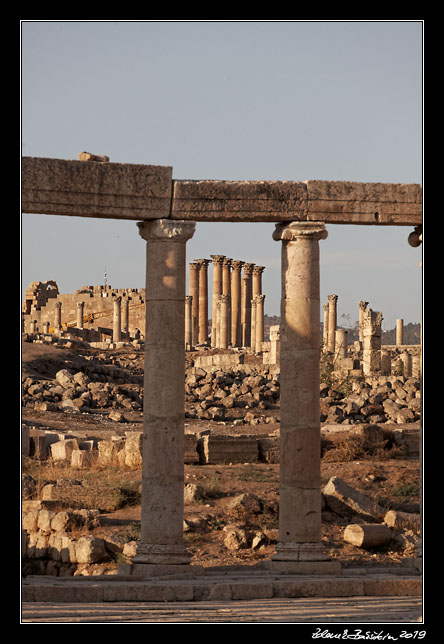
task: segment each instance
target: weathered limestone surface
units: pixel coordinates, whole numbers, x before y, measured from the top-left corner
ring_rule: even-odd
[[[48,158],[22,157],[22,211],[32,213],[144,220],[142,219],[168,218],[171,204],[172,168],[167,166],[115,163],[99,163],[92,161],[67,160]]]

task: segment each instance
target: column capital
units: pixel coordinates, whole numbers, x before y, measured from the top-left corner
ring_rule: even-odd
[[[198,270],[199,268],[199,264],[195,261],[189,263],[189,268],[193,270]]]
[[[185,297],[185,301],[188,302],[192,302],[193,298],[194,297],[190,295],[186,295]]]
[[[222,262],[223,266],[231,266],[233,260],[231,258],[225,257]]]
[[[265,299],[265,294],[258,294],[260,295],[256,295],[255,299],[257,303],[258,302],[263,303]]]
[[[253,269],[253,273],[256,274],[261,275],[265,269],[265,267],[263,266],[259,266],[255,265]]]
[[[221,294],[217,296],[217,303],[228,303],[230,300],[230,296],[226,294]]]
[[[215,264],[221,265],[224,261],[225,257],[224,255],[210,255],[212,263]]]
[[[329,302],[336,303],[338,299],[338,295],[332,294],[327,296],[329,301]]]
[[[276,224],[276,226],[272,236],[275,241],[294,241],[301,237],[316,240],[327,239],[328,233],[323,222],[292,221],[294,222]]]
[[[255,265],[254,263],[244,263],[243,267],[244,273],[244,275],[251,275],[253,271],[253,269]]]
[[[197,259],[193,261],[198,265],[199,268],[205,267],[205,268],[213,261],[209,259],[201,258],[203,259]]]
[[[240,260],[231,260],[231,266],[235,271],[239,270],[240,271],[245,262],[244,262]]]
[[[363,311],[365,311],[366,307],[368,306],[369,302],[364,301],[360,301],[358,304],[360,309]]]
[[[156,219],[137,222],[140,236],[147,241],[165,241],[180,242],[184,243],[194,235],[196,225],[195,222],[180,220]]]
[[[328,302],[326,303],[324,303],[323,306],[324,311],[327,312],[329,308],[329,306]]]

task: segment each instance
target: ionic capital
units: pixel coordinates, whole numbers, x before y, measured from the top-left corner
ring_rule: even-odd
[[[156,219],[137,222],[140,236],[147,241],[168,241],[184,243],[194,235],[196,225],[195,222],[180,220]]]
[[[328,233],[323,222],[319,222],[293,221],[294,222],[276,224],[276,226],[272,236],[275,241],[295,241],[299,238],[308,238],[314,240],[327,239]]]

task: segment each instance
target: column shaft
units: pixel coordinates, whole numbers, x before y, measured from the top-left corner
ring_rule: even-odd
[[[261,294],[256,296],[256,345],[255,347],[256,353],[262,352],[262,344],[264,340],[264,305],[265,295]]]
[[[206,344],[208,341],[208,265],[211,261],[207,259],[196,260],[199,265],[199,325],[198,344]]]
[[[192,345],[194,346],[198,343],[199,333],[199,265],[195,262],[189,264],[189,294],[192,298]]]
[[[216,303],[218,298],[222,293],[222,263],[225,257],[224,255],[211,255],[213,266],[213,278],[212,293],[211,332],[211,347],[216,347],[216,337],[217,333],[216,328]]]
[[[337,321],[337,303],[338,295],[328,295],[329,307],[328,335],[327,342],[327,347],[328,351],[334,354],[335,348],[335,336]]]
[[[231,344],[236,347],[240,347],[242,342],[241,327],[241,269],[244,262],[235,260],[231,264],[232,268],[231,279]]]
[[[146,323],[144,381],[141,541],[132,562],[143,564],[178,564],[189,563],[190,558],[183,544],[184,437],[184,395],[185,269],[186,241],[194,234],[195,222],[160,220],[139,222],[139,233],[147,241],[146,282]]]
[[[114,300],[113,313],[113,342],[120,342],[121,340],[121,297],[117,296]]]

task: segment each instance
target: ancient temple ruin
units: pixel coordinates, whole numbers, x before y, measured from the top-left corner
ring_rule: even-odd
[[[139,234],[146,243],[146,286],[144,307],[146,314],[143,441],[142,534],[140,546],[126,574],[147,575],[175,570],[191,561],[183,540],[184,370],[184,342],[193,345],[209,343],[208,300],[208,266],[211,260],[216,270],[211,339],[215,347],[240,346],[256,348],[262,339],[263,296],[259,284],[261,268],[243,263],[244,278],[239,279],[240,261],[217,256],[195,260],[190,271],[190,299],[186,299],[186,242],[193,236],[197,221],[262,221],[275,223],[273,237],[281,251],[282,289],[280,339],[281,396],[279,538],[272,565],[297,572],[300,568],[320,573],[339,572],[340,563],[329,560],[321,540],[319,392],[320,320],[319,270],[321,243],[328,243],[326,225],[349,224],[410,227],[409,243],[414,246],[421,242],[422,191],[420,185],[315,181],[173,181],[171,167],[33,158],[23,158],[22,211],[27,213],[137,220]],[[380,313],[363,307],[362,322],[363,371],[382,369]],[[336,295],[329,298],[326,344],[328,352],[336,352]],[[113,313],[115,341],[120,340],[123,293],[114,295]],[[81,329],[87,310],[87,296],[83,305],[72,304],[69,316]],[[42,319],[40,323],[62,324],[54,305],[51,319]],[[338,355],[345,360],[345,337],[337,341]],[[32,310],[33,296],[28,297],[27,314]],[[230,281],[227,269],[231,265]]]

